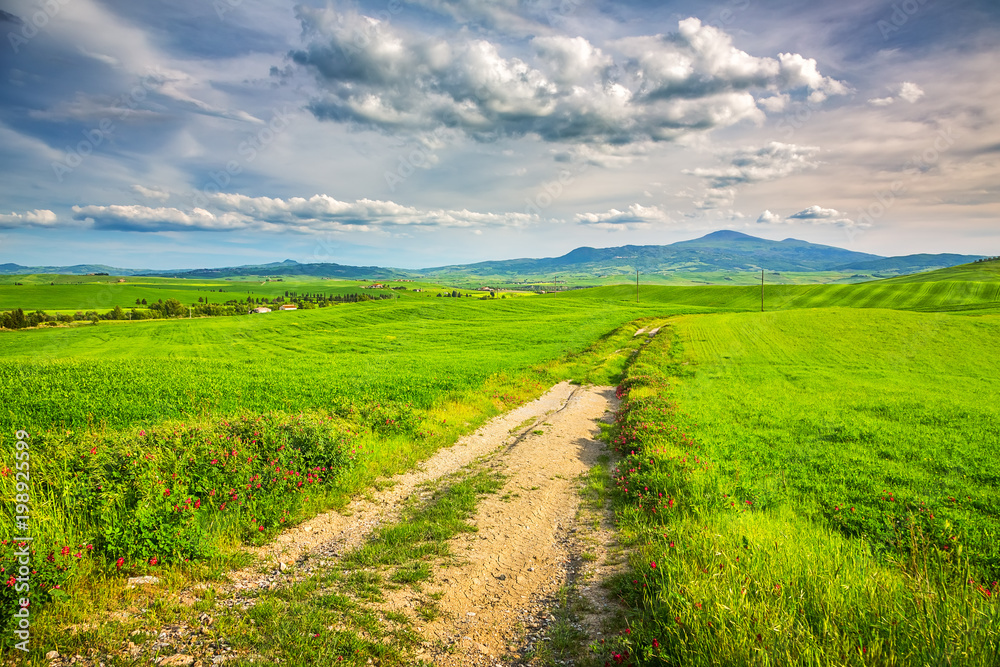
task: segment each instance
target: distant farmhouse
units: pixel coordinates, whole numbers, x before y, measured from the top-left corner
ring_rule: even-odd
[[[298,308],[299,307],[295,304],[284,304],[279,307],[280,311],[297,310]]]
[[[271,312],[271,309],[266,307],[260,306],[262,307],[256,307],[250,312],[255,313],[261,314],[263,313],[267,313]]]

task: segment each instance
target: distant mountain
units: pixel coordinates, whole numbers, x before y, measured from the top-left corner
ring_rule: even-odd
[[[107,273],[111,275],[122,276],[141,275],[149,272],[139,270],[120,268],[97,264],[84,264],[69,266],[38,266],[32,267],[11,263],[0,264],[0,275],[56,274],[69,275],[84,275],[92,273]]]
[[[733,231],[723,230],[692,240],[665,245],[626,246],[598,249],[587,247],[578,248],[560,257],[539,259],[519,259],[429,268],[418,272],[423,275],[469,274],[474,275],[532,275],[562,271],[586,272],[604,275],[631,273],[637,269],[645,273],[665,273],[682,270],[688,272],[739,271],[766,269],[772,271],[824,271],[843,264],[884,259],[880,256],[792,239],[772,241]]]
[[[302,264],[290,259],[285,261],[266,264],[210,269],[202,269],[171,272],[159,272],[148,274],[163,277],[200,278],[213,278],[262,275],[307,276],[339,278],[372,278],[387,279],[407,277],[413,273],[400,270],[373,266],[351,266],[332,263],[314,263]]]
[[[565,273],[599,276],[627,275],[638,270],[645,274],[702,273],[766,270],[776,272],[850,271],[906,273],[953,266],[976,260],[981,256],[947,254],[886,257],[788,238],[781,241],[763,239],[735,231],[722,230],[698,238],[666,245],[630,245],[608,248],[579,247],[559,257],[515,259],[409,270],[369,266],[354,266],[331,263],[300,263],[289,259],[279,262],[231,267],[168,271],[124,269],[102,265],[77,265],[69,267],[27,267],[15,264],[0,264],[0,275],[49,273],[68,274],[106,273],[119,276],[149,276],[191,278],[216,278],[259,275],[312,276],[336,278],[388,279],[421,277],[540,276]]]
[[[899,274],[908,274],[950,267],[973,262],[983,257],[976,255],[944,254],[920,254],[892,257],[869,261],[855,262],[836,267],[836,270],[851,271],[880,272],[891,272]]]

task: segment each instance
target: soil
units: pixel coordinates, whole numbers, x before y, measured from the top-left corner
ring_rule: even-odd
[[[585,527],[577,524],[579,477],[595,464],[604,447],[595,437],[599,429],[597,421],[608,417],[616,401],[613,387],[589,387],[572,390],[559,410],[545,417],[540,425],[500,453],[501,470],[508,476],[505,487],[498,493],[482,499],[474,522],[479,532],[457,538],[453,549],[464,561],[438,571],[428,593],[443,592],[439,605],[444,613],[439,620],[424,627],[426,659],[442,666],[507,664],[530,652],[539,630],[550,621],[550,609],[560,588],[568,583],[579,566],[581,542],[574,537]],[[565,396],[563,384],[552,390]]]

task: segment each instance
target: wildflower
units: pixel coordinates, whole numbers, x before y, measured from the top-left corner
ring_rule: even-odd
[[[149,560],[149,564],[155,567],[158,563],[158,558],[155,556]]]
[[[120,569],[119,570],[123,567],[124,563],[124,559],[123,557],[119,557],[116,562],[116,569]]]
[[[651,569],[656,569],[656,567],[657,567],[655,562],[651,562],[650,565]]]

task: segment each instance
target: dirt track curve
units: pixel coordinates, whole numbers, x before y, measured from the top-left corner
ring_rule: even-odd
[[[617,404],[613,387],[580,387],[563,381],[535,400],[497,417],[452,446],[438,452],[413,471],[393,478],[393,485],[370,498],[354,500],[343,513],[332,512],[320,515],[279,536],[276,541],[255,551],[266,560],[289,565],[308,559],[328,559],[361,544],[377,526],[399,519],[405,501],[421,484],[455,472],[482,456],[494,455],[494,464],[507,478],[503,490],[482,500],[473,521],[479,532],[455,538],[452,551],[460,557],[461,563],[436,570],[434,579],[425,586],[427,593],[441,592],[441,617],[420,630],[426,641],[419,657],[438,665],[502,665],[501,658],[523,652],[526,646],[525,630],[542,626],[552,597],[567,580],[579,499],[577,478],[594,465],[603,448],[597,437],[599,420],[609,420]],[[232,587],[238,590],[266,586],[275,579],[258,568],[235,573]],[[412,606],[404,593],[389,599],[389,606],[407,614]]]
[[[417,650],[417,659],[441,666],[502,665],[521,664],[542,639],[558,589],[585,571],[602,570],[602,563],[582,563],[579,556],[583,546],[600,554],[610,538],[606,516],[602,530],[576,528],[581,475],[595,464],[605,447],[596,438],[601,420],[609,421],[617,404],[613,387],[581,387],[563,381],[535,400],[493,419],[473,433],[437,453],[414,470],[387,480],[382,490],[351,502],[343,511],[324,513],[279,535],[272,543],[250,550],[261,559],[257,565],[230,574],[228,583],[217,587],[217,604],[236,609],[254,606],[260,589],[274,589],[335,564],[339,555],[363,544],[378,526],[398,521],[412,494],[425,494],[422,484],[438,480],[476,462],[504,475],[505,485],[499,492],[482,497],[472,521],[478,532],[461,534],[450,543],[453,557],[417,590],[405,587],[390,591],[380,609],[408,615],[425,642]],[[180,625],[161,629],[156,639],[139,646],[129,643],[128,653],[135,659],[148,655],[157,664],[209,665],[204,659],[195,660],[188,652],[198,631]],[[417,596],[433,596],[441,615],[427,623],[416,618]],[[180,591],[181,604],[195,604],[205,586]],[[80,656],[53,659],[51,666],[93,663]],[[581,588],[581,595],[602,607],[594,585]],[[213,657],[211,663],[233,656],[228,654]]]

